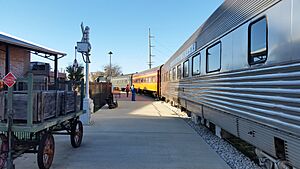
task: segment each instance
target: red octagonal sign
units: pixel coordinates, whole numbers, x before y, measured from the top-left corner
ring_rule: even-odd
[[[10,72],[2,79],[3,81],[9,88],[13,86],[16,82],[16,77]]]

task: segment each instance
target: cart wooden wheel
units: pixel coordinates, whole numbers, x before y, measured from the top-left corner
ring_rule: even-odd
[[[54,138],[52,134],[50,133],[45,133],[42,137],[42,138],[39,144],[37,157],[38,165],[40,169],[49,169],[52,163],[54,157],[55,145]]]
[[[8,155],[8,141],[7,137],[3,134],[0,134],[0,169],[3,169],[5,165]]]
[[[82,141],[83,135],[83,126],[81,121],[78,120],[73,123],[72,122],[71,131],[70,139],[71,141],[71,145],[75,148],[81,147],[80,146]]]

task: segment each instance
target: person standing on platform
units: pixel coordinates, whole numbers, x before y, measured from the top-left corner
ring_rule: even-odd
[[[136,92],[134,86],[134,84],[131,89],[132,95],[132,101],[136,101],[135,98]]]
[[[126,89],[125,89],[127,97],[128,97],[130,89],[129,85],[127,83]]]

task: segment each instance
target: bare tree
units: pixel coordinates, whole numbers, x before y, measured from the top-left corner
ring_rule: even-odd
[[[122,71],[120,66],[116,64],[112,64],[111,68],[112,70],[112,74],[111,72],[112,77],[118,76],[122,74]],[[108,64],[109,65],[105,65],[104,68],[104,75],[107,77],[111,76],[110,75],[110,65]]]
[[[95,72],[91,72],[89,77],[89,81],[93,82],[97,80],[97,78],[102,77],[104,77],[105,73],[106,72],[97,71]]]

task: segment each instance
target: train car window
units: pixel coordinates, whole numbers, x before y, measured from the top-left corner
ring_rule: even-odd
[[[175,80],[176,80],[176,70],[175,66],[172,70],[172,79]]]
[[[183,67],[183,77],[188,77],[189,75],[189,61],[188,60],[184,62]]]
[[[221,66],[221,42],[218,42],[207,48],[206,53],[206,69],[208,73],[220,70]]]
[[[178,65],[177,68],[177,79],[181,79],[181,65]]]
[[[250,65],[252,65],[260,63],[264,63],[267,59],[267,36],[268,38],[267,31],[267,21],[266,17],[263,17],[251,23],[250,23],[248,31],[249,33],[249,38],[248,36],[249,41],[248,56],[248,61]]]
[[[198,54],[192,58],[192,75],[194,76],[195,75],[199,75],[200,73],[200,54]]]

